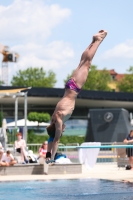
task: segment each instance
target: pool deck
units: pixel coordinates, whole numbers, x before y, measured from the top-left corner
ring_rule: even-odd
[[[133,183],[133,170],[125,170],[125,168],[118,168],[116,164],[96,164],[93,169],[89,169],[89,171],[83,164],[82,169],[82,173],[76,174],[64,174],[38,175],[0,175],[0,182],[11,181],[39,181],[39,180],[43,181],[47,180],[64,179],[87,179],[91,178],[98,179],[103,179],[117,181],[128,181]]]

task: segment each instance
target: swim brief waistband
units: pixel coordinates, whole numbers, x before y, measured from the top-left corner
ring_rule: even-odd
[[[81,89],[79,88],[78,87],[73,79],[72,78],[68,80],[65,86],[65,88],[66,88],[76,91],[78,93],[79,93]]]

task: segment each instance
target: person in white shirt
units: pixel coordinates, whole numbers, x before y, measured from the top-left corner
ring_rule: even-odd
[[[4,151],[1,147],[0,150],[0,162],[2,157],[2,156],[4,152]]]
[[[16,137],[17,135],[17,140],[15,142],[15,146],[16,152],[20,153],[21,155],[21,160],[23,164],[28,163],[28,159],[26,153],[26,143],[24,139],[22,139],[22,134],[21,133],[17,133]]]
[[[1,142],[0,143],[0,149],[2,149],[3,148]]]
[[[10,152],[11,151],[7,151],[5,154],[2,149],[1,151],[0,149],[0,166],[9,166],[13,165],[17,163],[13,156]]]

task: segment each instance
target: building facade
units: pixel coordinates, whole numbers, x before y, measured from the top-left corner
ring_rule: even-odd
[[[77,130],[73,131],[73,134],[85,135],[88,122],[89,110],[92,109],[98,109],[123,108],[130,112],[128,113],[133,113],[133,94],[131,93],[113,92],[91,91],[87,90],[82,90],[79,94],[76,101],[75,109],[70,119],[66,124],[67,124],[67,128],[68,134],[74,130],[74,128]],[[27,98],[28,104],[27,111],[28,113],[32,111],[41,112],[48,112],[51,116],[53,112],[56,105],[64,93],[64,89],[54,88],[32,88],[28,90]],[[15,113],[15,99],[12,97],[8,97],[10,96],[6,95],[0,98],[0,109],[3,113],[8,123],[9,122],[14,121]],[[18,119],[23,119],[24,117],[24,98],[19,96],[18,101]],[[0,91],[7,89],[12,89],[17,88],[19,87],[12,87],[1,86]]]

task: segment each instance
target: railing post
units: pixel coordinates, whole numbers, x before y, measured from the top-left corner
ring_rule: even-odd
[[[24,99],[24,117],[25,121],[24,132],[24,138],[27,144],[27,92],[25,92]]]
[[[16,95],[15,100],[15,130],[17,128],[17,124],[18,116],[18,97]]]

